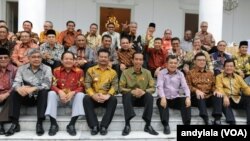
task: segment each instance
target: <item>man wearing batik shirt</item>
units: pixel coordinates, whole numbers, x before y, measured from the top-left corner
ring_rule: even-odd
[[[224,61],[231,58],[231,56],[229,54],[225,53],[225,51],[227,44],[224,40],[222,40],[218,42],[217,47],[217,51],[211,54],[211,58],[214,70],[214,72],[215,76],[221,73],[223,69]]]
[[[239,45],[239,52],[237,52],[237,53],[233,55],[233,59],[235,60],[236,68],[236,72],[241,76],[243,77],[241,78],[245,78],[249,76],[250,76],[250,55],[247,53],[248,49],[248,41],[241,41]]]
[[[190,53],[189,51],[184,58],[184,61],[183,70],[185,74],[190,70],[191,70],[194,65],[193,63],[193,59],[196,54],[200,52],[203,52],[201,53],[205,54],[207,63],[206,64],[206,69],[208,69],[213,72],[213,66],[211,61],[210,56],[207,52],[201,49],[201,42],[199,38],[194,38],[193,43],[193,49]]]
[[[139,52],[137,52],[133,54],[133,67],[132,67],[128,69],[124,70],[121,76],[119,84],[120,90],[123,96],[122,95],[122,100],[124,108],[125,122],[125,126],[122,132],[122,135],[126,136],[130,133],[131,129],[130,125],[130,121],[136,114],[133,108],[133,106],[142,107],[144,107],[144,112],[142,117],[146,123],[144,130],[146,132],[153,135],[158,135],[158,132],[155,131],[151,125],[151,121],[153,112],[153,97],[152,95],[155,91],[155,84],[150,72],[142,67],[143,61],[143,54]]]
[[[67,21],[66,25],[67,27],[67,28],[64,32],[63,30],[60,34],[59,33],[58,42],[64,46],[65,51],[67,51],[69,48],[70,47],[74,45],[75,43],[75,37],[77,36],[77,32],[75,30],[75,22],[73,21]]]
[[[52,70],[57,67],[60,66],[60,62],[61,56],[64,51],[64,47],[61,44],[57,43],[56,38],[56,33],[55,31],[51,29],[46,32],[46,42],[44,43],[40,46],[40,50],[43,56],[43,63],[51,67],[52,69]]]
[[[22,43],[20,44],[16,44],[13,51],[11,58],[13,63],[17,65],[18,67],[25,64],[29,63],[28,54],[27,56],[28,51],[32,48],[38,48],[38,45],[32,42],[31,41],[31,35],[30,33],[26,31],[22,31],[21,33],[20,31],[20,39]]]
[[[215,40],[212,34],[208,32],[207,31],[208,27],[208,23],[206,21],[202,21],[204,22],[201,22],[200,29],[201,27],[201,31],[200,31],[195,34],[195,39],[196,37],[200,38],[201,42],[202,48],[203,49],[207,51],[210,51],[215,45]]]
[[[76,36],[76,45],[71,47],[70,47],[68,51],[73,52],[76,57],[76,64],[75,64],[76,66],[82,68],[80,69],[84,70],[84,73],[86,73],[88,68],[94,65],[94,53],[93,49],[87,46],[86,39],[84,35],[82,34],[80,34]]]
[[[130,22],[130,24],[129,25],[125,24],[122,25],[122,32],[120,34],[120,38],[124,37],[128,37],[130,44],[131,47],[137,52],[141,52],[143,51],[141,35],[138,35],[137,32],[137,23],[135,22]]]
[[[243,79],[243,78],[235,73],[235,63],[233,59],[229,59],[224,62],[224,72],[216,76],[216,91],[219,93],[223,95],[223,112],[226,118],[226,122],[230,124],[230,125],[234,125],[237,123],[236,122],[232,108],[243,108],[246,112],[247,121],[247,125],[250,125],[250,88]]]
[[[216,125],[220,125],[220,119],[222,115],[222,99],[221,97],[217,97],[215,90],[215,78],[212,72],[208,70],[205,69],[206,63],[206,58],[204,54],[202,53],[197,53],[194,58],[194,64],[195,64],[194,68],[187,73],[186,78],[187,82],[192,94],[192,103],[194,106],[198,106],[200,113],[200,117],[202,117],[206,125],[210,124],[208,115],[207,111],[207,107],[210,107],[212,104],[213,109],[212,116],[215,118],[214,123]]]
[[[8,41],[9,30],[8,28],[4,26],[0,26],[0,48],[4,48],[10,51],[11,54],[12,52],[12,51],[15,45],[15,42],[13,42],[9,40]]]
[[[163,133],[166,134],[170,134],[169,119],[169,107],[179,109],[181,112],[182,120],[184,125],[190,125],[191,119],[191,110],[190,105],[191,107],[190,96],[190,91],[187,84],[183,73],[177,69],[178,65],[178,59],[176,56],[170,55],[167,59],[167,68],[160,71],[160,72],[157,79],[157,88],[159,97],[157,101],[157,105],[159,109],[161,121],[164,127]]]
[[[83,72],[80,68],[74,67],[75,55],[71,52],[64,52],[61,59],[62,61],[62,66],[55,69],[54,68],[53,75],[53,83],[51,89],[51,90],[53,90],[48,93],[48,101],[47,108],[45,114],[46,116],[50,116],[51,125],[48,133],[50,136],[54,136],[57,132],[59,128],[56,119],[57,119],[57,115],[58,99],[60,99],[60,103],[67,104],[71,103],[72,101],[72,111],[71,120],[69,124],[67,125],[66,129],[69,134],[73,136],[75,136],[76,135],[75,124],[79,116],[85,115],[83,107],[83,103],[82,103],[84,95],[83,91],[84,89],[84,80],[83,76],[84,76]]]
[[[89,128],[91,128],[91,135],[96,135],[100,131],[101,136],[102,135],[106,135],[108,131],[109,130],[107,130],[112,120],[117,104],[117,100],[115,96],[114,96],[116,93],[118,89],[118,78],[116,73],[109,65],[109,59],[110,53],[108,50],[104,49],[100,49],[97,54],[98,56],[98,63],[96,66],[89,68],[86,74],[85,83],[85,87],[87,95],[84,97],[83,102],[83,106],[86,114],[86,118]],[[94,109],[97,107],[105,107],[106,109],[105,113],[101,121],[100,126]]]
[[[169,50],[168,55],[176,55],[178,59],[178,65],[179,63],[178,68],[178,69],[182,70],[183,66],[184,56],[185,58],[186,53],[187,52],[183,50],[180,46],[180,39],[177,37],[173,37],[171,40],[171,42],[172,48]]]
[[[102,36],[98,34],[98,25],[96,23],[92,23],[90,26],[90,31],[84,36],[86,36],[87,44],[88,46],[94,50],[98,47],[101,46],[102,40]]]
[[[12,85],[16,72],[17,68],[10,63],[10,54],[8,50],[4,48],[0,48],[0,77],[1,75],[0,84],[0,105],[4,105],[4,104],[7,100],[8,96],[9,97]],[[6,121],[8,120],[8,117],[6,117],[7,119],[4,119],[4,116],[7,115],[8,115],[8,108],[5,106],[4,106],[0,114],[0,135],[4,135],[5,133],[4,125],[3,125],[2,121]],[[6,112],[7,110],[7,114]],[[5,108],[7,109],[4,109]]]
[[[45,112],[47,104],[47,97],[48,91],[50,88],[52,79],[52,75],[51,68],[41,63],[42,61],[42,56],[39,49],[31,49],[28,53],[29,63],[18,68],[14,82],[12,87],[13,89],[10,95],[11,104],[10,107],[10,118],[12,123],[9,129],[6,133],[6,137],[7,136],[13,135],[15,132],[19,132],[20,130],[19,120],[21,104],[24,104],[28,106],[35,105],[37,104],[37,115],[36,134],[40,136],[44,134],[43,123],[44,118],[45,120]]]
[[[162,39],[160,38],[155,38],[154,43],[154,48],[148,48],[146,45],[146,51],[149,56],[148,67],[150,71],[152,76],[155,77],[157,77],[158,73],[159,73],[160,69],[164,68],[166,61],[167,54],[165,53],[164,52],[162,48],[161,49],[162,45]]]
[[[23,31],[20,31],[16,33],[18,39],[19,41],[21,37],[21,33],[24,31],[28,32],[30,34],[31,42],[35,43],[36,45],[39,41],[39,37],[37,33],[32,32],[33,25],[34,24],[30,21],[27,20],[23,22]]]
[[[129,39],[127,37],[123,37],[121,40],[121,49],[119,49],[117,53],[118,57],[118,59],[120,67],[118,75],[120,78],[122,71],[123,71],[128,68],[132,66],[133,65],[132,62],[132,57],[135,51],[134,49],[130,48],[129,43]]]

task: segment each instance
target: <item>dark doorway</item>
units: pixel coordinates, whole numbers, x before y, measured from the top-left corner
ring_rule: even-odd
[[[7,2],[6,5],[6,21],[8,25],[8,27],[10,30],[11,31],[15,33],[18,31],[18,2]]]
[[[120,32],[121,31],[122,23],[129,23],[131,19],[131,9],[120,8],[104,7],[100,7],[100,34],[102,34],[105,30],[106,32],[106,25],[108,22],[112,22],[115,23],[116,27],[115,27],[116,32]]]
[[[185,16],[185,31],[187,30],[191,30],[193,34],[193,37],[196,35],[194,34],[198,32],[199,16],[198,14],[186,13]]]

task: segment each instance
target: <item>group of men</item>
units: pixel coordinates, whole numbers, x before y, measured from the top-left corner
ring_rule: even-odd
[[[54,25],[49,21],[44,22],[45,31],[40,34],[40,38],[31,31],[32,23],[26,20],[23,24],[24,31],[18,32],[18,41],[14,43],[8,39],[9,32],[7,26],[0,26],[0,101],[3,106],[0,116],[0,134],[8,136],[20,131],[19,119],[21,104],[29,106],[37,105],[37,115],[36,134],[40,136],[44,134],[43,122],[48,115],[51,123],[48,134],[53,137],[60,130],[57,121],[57,111],[58,105],[72,105],[71,119],[66,128],[67,132],[73,136],[77,134],[75,127],[77,119],[81,116],[85,116],[92,135],[100,134],[106,135],[116,109],[117,103],[116,93],[121,93],[124,110],[125,126],[122,132],[124,136],[129,134],[131,130],[130,121],[136,114],[132,107],[144,107],[142,118],[145,122],[144,131],[154,135],[159,135],[151,125],[154,101],[153,95],[156,91],[158,96],[157,103],[163,127],[163,134],[170,134],[169,117],[169,108],[175,108],[180,109],[183,125],[191,125],[191,105],[199,107],[200,115],[206,125],[220,125],[222,113],[226,115],[226,122],[232,125],[237,124],[231,107],[242,107],[246,109],[247,115],[247,124],[250,124],[250,88],[244,80],[248,81],[250,72],[249,62],[250,58],[247,52],[248,45],[246,41],[240,42],[239,51],[235,56],[225,53],[226,41],[219,41],[216,48],[212,34],[207,32],[208,22],[201,22],[201,31],[197,33],[194,39],[190,38],[190,31],[186,31],[184,40],[180,41],[178,37],[171,38],[172,33],[170,29],[165,30],[163,38],[155,38],[153,34],[155,30],[155,23],[150,23],[145,36],[141,36],[136,34],[137,23],[133,22],[128,25],[123,25],[122,34],[114,31],[115,27],[114,23],[107,24],[108,31],[101,36],[97,32],[98,26],[94,23],[90,25],[90,32],[85,35],[77,33],[74,29],[75,25],[73,21],[66,22],[67,30],[59,33],[52,29]],[[100,124],[95,111],[95,107],[102,107],[106,109]],[[214,121],[210,122],[206,108],[212,104]],[[5,132],[4,122],[12,122],[10,128]]]

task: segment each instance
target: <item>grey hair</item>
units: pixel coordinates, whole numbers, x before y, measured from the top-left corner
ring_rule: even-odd
[[[27,55],[30,56],[36,53],[40,53],[38,54],[42,55],[39,49],[33,48],[32,48],[28,50]]]

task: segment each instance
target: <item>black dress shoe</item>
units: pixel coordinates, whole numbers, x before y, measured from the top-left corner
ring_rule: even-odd
[[[131,130],[130,126],[126,125],[123,130],[122,133],[123,136],[125,136],[129,134]]]
[[[144,131],[147,132],[152,135],[158,135],[159,133],[154,130],[152,126],[145,126]]]
[[[14,134],[15,132],[19,132],[20,130],[20,125],[18,124],[14,124],[12,123],[11,127],[9,129],[5,134],[6,136],[10,136]]]
[[[107,132],[107,128],[103,127],[101,127],[100,130],[100,134],[102,135],[106,135],[108,131]]]
[[[94,126],[91,130],[91,135],[95,135],[98,134],[99,130],[98,126]]]
[[[164,128],[163,133],[166,134],[170,134],[170,127],[168,126],[164,126]]]
[[[73,125],[67,125],[67,128],[66,126],[67,131],[71,136],[75,136],[76,134],[75,126]]]
[[[56,133],[57,133],[59,129],[58,125],[51,125],[48,133],[51,137],[52,136],[56,135]]]
[[[221,121],[217,119],[213,121],[215,122],[212,124],[217,125],[221,125]]]
[[[44,134],[44,130],[43,125],[42,123],[37,123],[36,126],[36,133],[39,137],[40,136]]]
[[[5,133],[4,127],[3,124],[0,124],[0,135],[4,135]]]

